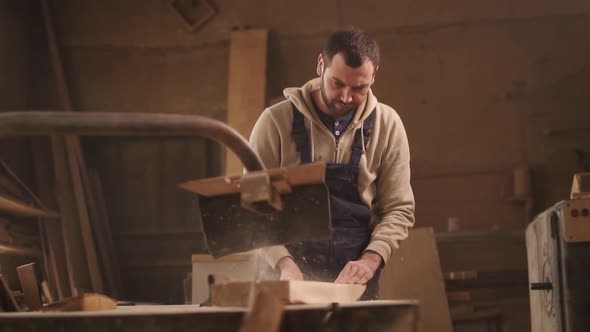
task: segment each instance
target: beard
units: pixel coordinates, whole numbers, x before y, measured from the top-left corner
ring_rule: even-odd
[[[335,98],[333,99],[329,99],[326,92],[325,85],[324,77],[322,74],[321,79],[321,96],[324,103],[327,107],[330,113],[329,115],[336,118],[345,116],[351,112],[355,111],[359,105],[353,103],[349,103],[345,104]]]

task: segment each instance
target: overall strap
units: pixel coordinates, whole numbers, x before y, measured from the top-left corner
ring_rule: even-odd
[[[309,137],[307,130],[305,126],[304,117],[303,115],[292,102],[293,119],[292,126],[292,135],[296,146],[296,150],[299,152],[301,164],[311,163],[311,149]]]
[[[360,127],[356,130],[353,142],[351,156],[350,160],[350,164],[358,167],[363,150],[368,144],[376,112],[376,107],[371,113],[364,121],[362,131]],[[363,148],[362,144],[363,140],[361,137],[361,132],[363,133],[364,139],[365,147]]]

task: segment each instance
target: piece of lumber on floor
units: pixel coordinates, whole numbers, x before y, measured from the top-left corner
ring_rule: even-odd
[[[252,287],[253,282],[233,282],[211,285],[211,299],[213,305],[222,306],[247,306],[252,291],[256,292],[260,290],[264,290],[269,292],[284,302],[289,304],[306,303],[350,303],[358,300],[366,288],[364,285],[346,284],[337,284],[329,282],[303,281],[288,281],[260,281],[254,282],[255,287]]]
[[[39,290],[39,283],[37,278],[36,269],[36,263],[31,263],[17,267],[17,272],[24,298],[29,311],[36,311],[42,309],[42,302]]]

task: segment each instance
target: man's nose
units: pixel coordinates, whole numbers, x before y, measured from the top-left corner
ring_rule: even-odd
[[[342,103],[348,103],[352,101],[352,96],[351,92],[349,88],[343,88],[340,97]]]

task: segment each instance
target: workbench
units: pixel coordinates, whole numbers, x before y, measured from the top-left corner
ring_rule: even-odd
[[[211,332],[238,331],[243,315],[247,312],[247,308],[200,307],[196,305],[139,305],[135,306],[120,306],[115,310],[84,312],[44,312],[0,313],[0,332],[17,331],[21,332],[44,331],[57,331],[64,332],[75,331],[94,332],[139,331],[148,332],[171,331]],[[308,332],[323,331],[380,332],[378,331],[416,332],[418,324],[418,302],[409,300],[383,300],[377,301],[356,302],[352,304],[302,305],[290,305],[286,306],[280,331],[303,331]]]

